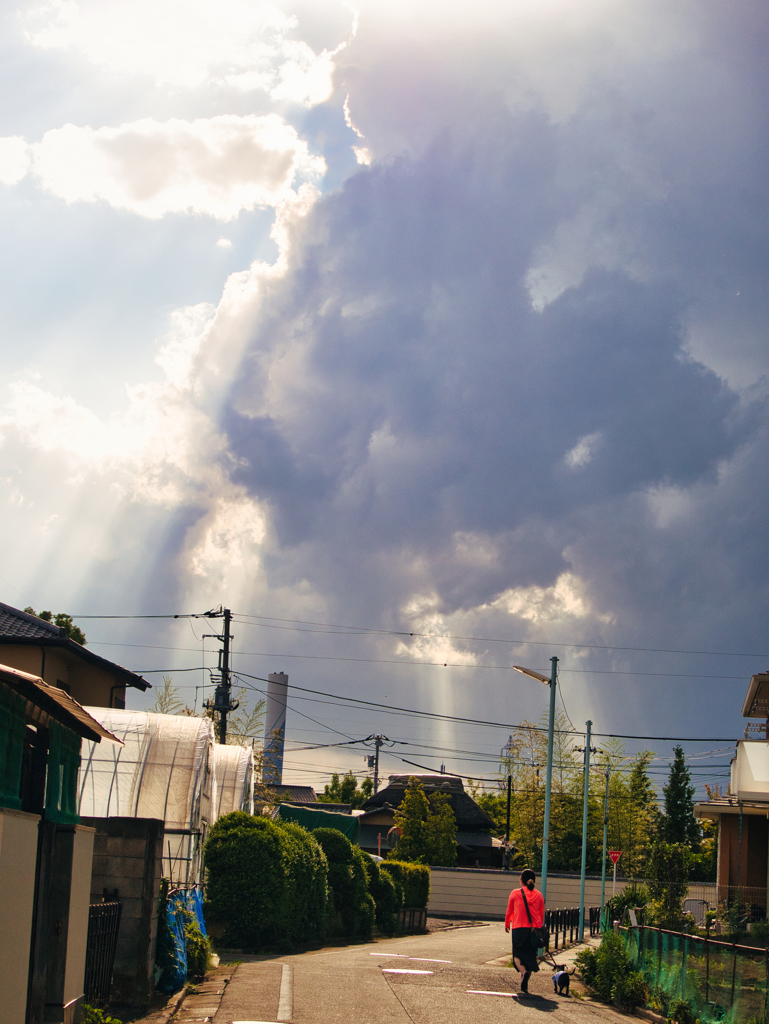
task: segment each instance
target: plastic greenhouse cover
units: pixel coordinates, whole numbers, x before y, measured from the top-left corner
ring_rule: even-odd
[[[123,741],[124,746],[86,741],[82,744],[80,773],[78,783],[78,814],[87,817],[138,817],[164,820],[166,828],[197,829],[202,821],[212,821],[211,809],[216,803],[213,724],[210,719],[93,707],[87,711],[102,725]]]
[[[215,755],[215,769],[217,790],[216,803],[216,818],[234,811],[243,810],[253,814],[253,779],[254,761],[253,748],[244,746],[217,744],[214,749]]]

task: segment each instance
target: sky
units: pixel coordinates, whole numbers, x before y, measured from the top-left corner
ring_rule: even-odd
[[[0,598],[10,605],[75,613],[93,650],[157,681],[170,674],[184,699],[199,706],[216,660],[217,618],[140,618],[234,610],[233,669],[256,700],[270,671],[287,671],[293,689],[287,719],[286,781],[321,786],[332,770],[365,772],[363,737],[386,734],[382,774],[445,769],[494,784],[498,755],[514,725],[546,712],[547,688],[513,671],[514,663],[549,673],[551,656],[559,657],[559,711],[579,731],[625,737],[625,753],[654,750],[655,782],[663,783],[673,740],[683,737],[697,785],[725,783],[731,742],[743,736],[741,705],[751,673],[767,670],[769,463],[768,8],[752,0],[581,0],[285,2],[246,0],[31,0],[0,11],[0,300],[3,310],[0,373]],[[153,696],[130,693],[129,707],[149,707]]]

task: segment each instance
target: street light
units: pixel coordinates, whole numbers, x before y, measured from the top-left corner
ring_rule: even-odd
[[[551,659],[551,674],[549,678],[542,674],[531,669],[519,666],[512,666],[515,670],[534,679],[550,687],[549,723],[548,728],[548,743],[545,804],[542,852],[541,885],[542,896],[546,900],[547,891],[547,876],[552,775],[556,697],[557,671],[558,658],[554,656]]]

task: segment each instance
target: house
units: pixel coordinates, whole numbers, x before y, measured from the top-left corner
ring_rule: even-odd
[[[465,790],[461,778],[445,775],[415,775],[422,785],[428,798],[435,793],[446,793],[457,822],[457,862],[459,866],[502,867],[503,843],[490,835],[495,823]],[[394,775],[389,777],[387,786],[381,789],[363,804],[363,813],[359,817],[361,831],[360,846],[368,852],[385,855],[392,847],[386,836],[395,824],[395,811],[404,799],[411,775]]]
[[[47,621],[0,602],[0,662],[33,675],[69,694],[82,706],[125,708],[127,687],[145,691],[151,684],[138,675],[96,654],[88,648],[75,642],[67,636],[65,630]]]
[[[765,918],[767,911],[767,884],[769,880],[769,672],[752,675],[742,710],[743,718],[761,721],[746,725],[744,738],[737,743],[735,756],[732,760],[729,790],[726,794],[695,805],[695,816],[717,821],[719,825],[717,879],[718,903],[727,905],[738,904],[749,908],[753,919]]]
[[[67,694],[36,676],[0,664],[0,922],[0,960],[3,965],[2,1021],[6,1024],[40,1024],[44,1021],[68,1023],[77,1020],[83,1002],[94,830],[81,824],[75,805],[81,740],[112,746],[120,743]]]

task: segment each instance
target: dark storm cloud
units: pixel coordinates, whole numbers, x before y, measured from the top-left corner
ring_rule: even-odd
[[[236,479],[270,502],[282,545],[317,544],[341,553],[337,586],[347,588],[362,565],[379,574],[399,570],[370,564],[385,551],[408,551],[429,561],[429,582],[440,590],[446,611],[491,600],[505,587],[548,583],[568,565],[560,552],[584,530],[579,517],[613,509],[618,498],[659,485],[685,487],[714,478],[719,461],[730,458],[752,429],[735,394],[712,372],[683,354],[682,345],[690,296],[677,276],[660,274],[644,283],[619,270],[595,269],[537,313],[523,282],[537,246],[550,236],[557,218],[571,213],[575,198],[558,186],[564,140],[536,116],[508,117],[503,134],[465,148],[447,134],[420,160],[403,159],[356,175],[341,192],[320,202],[302,233],[289,275],[267,303],[254,346],[258,354],[237,385],[227,424],[238,467]],[[304,353],[293,377],[281,378],[281,399],[254,418],[248,411],[260,407],[270,353],[296,347]],[[493,564],[454,568],[454,538],[459,532],[490,536],[499,547]]]

